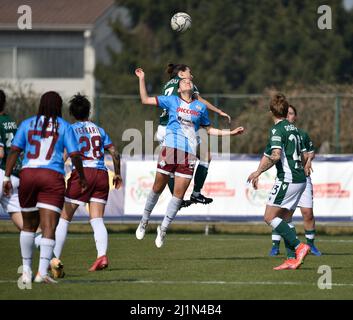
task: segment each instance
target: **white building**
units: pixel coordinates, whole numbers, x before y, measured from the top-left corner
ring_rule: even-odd
[[[113,0],[29,0],[0,0],[0,86],[26,87],[30,86],[32,90],[40,94],[52,89],[58,92],[64,97],[69,97],[78,92],[84,93],[93,100],[95,93],[95,82],[94,71],[97,60],[106,63],[109,58],[107,50],[108,45],[114,50],[120,50],[120,44],[108,23],[117,17],[125,15],[125,11],[117,7]],[[18,22],[28,11],[18,13],[20,7],[24,4],[30,6],[32,28],[23,30],[19,27]]]

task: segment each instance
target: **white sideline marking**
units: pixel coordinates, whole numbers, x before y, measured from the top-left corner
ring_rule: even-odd
[[[188,281],[158,280],[113,280],[109,281],[103,280],[59,280],[59,283],[68,284],[119,284],[123,283],[134,284],[155,284],[176,285],[180,284],[187,285],[252,285],[276,286],[281,285],[304,286],[317,286],[317,283],[299,282],[289,282],[259,281],[248,281],[250,282],[244,281]],[[332,286],[341,287],[353,287],[353,283],[332,283]],[[17,283],[17,280],[0,280],[0,284],[13,283]]]

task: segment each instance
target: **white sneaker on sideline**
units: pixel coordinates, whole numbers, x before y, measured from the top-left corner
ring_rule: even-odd
[[[141,222],[140,222],[138,227],[137,228],[135,233],[136,237],[138,240],[142,240],[144,237],[146,232],[147,224],[148,226],[148,221],[145,221],[145,222],[141,220]]]
[[[157,236],[155,240],[155,244],[157,248],[161,248],[163,245],[165,240],[166,234],[166,232],[161,230],[161,228],[159,225],[157,228]]]
[[[57,284],[58,282],[53,279],[48,275],[42,276],[38,272],[34,280],[35,283],[40,283],[53,284]]]

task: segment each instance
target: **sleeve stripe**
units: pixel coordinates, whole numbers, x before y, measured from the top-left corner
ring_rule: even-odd
[[[280,146],[271,146],[271,149],[282,149],[282,147]]]
[[[265,156],[269,158],[272,156],[266,153],[264,153],[264,157]]]

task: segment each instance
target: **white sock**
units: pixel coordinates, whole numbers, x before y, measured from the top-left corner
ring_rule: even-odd
[[[20,231],[20,244],[22,260],[23,270],[25,272],[31,272],[32,268],[32,260],[33,248],[35,232]]]
[[[103,221],[103,218],[95,218],[90,220],[90,223],[93,229],[94,233],[94,237],[96,245],[97,253],[97,257],[100,257],[106,255],[108,243],[108,233]]]
[[[59,259],[61,255],[65,242],[67,235],[68,229],[70,222],[64,219],[60,218],[56,229],[55,236],[55,242],[54,253],[55,257]]]
[[[48,269],[50,262],[51,259],[53,255],[53,249],[55,245],[55,240],[47,238],[43,238],[41,239],[40,248],[40,252],[39,273],[42,277],[46,276],[48,273]]]
[[[161,225],[161,227],[162,231],[166,231],[168,229],[169,225],[174,219],[182,203],[183,199],[180,199],[173,196],[169,203],[167,208],[167,212],[165,216]]]
[[[35,233],[35,235],[34,244],[37,249],[40,247],[40,242],[42,238],[42,234],[40,233]]]
[[[148,196],[146,202],[142,219],[144,222],[148,221],[152,211],[158,201],[160,194],[151,191]]]

